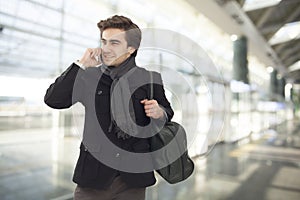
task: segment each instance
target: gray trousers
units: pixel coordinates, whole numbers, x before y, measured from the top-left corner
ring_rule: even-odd
[[[121,180],[120,176],[117,176],[114,180],[110,187],[107,189],[97,190],[99,189],[84,188],[77,186],[74,193],[74,200],[145,200],[145,189],[147,188],[130,188]]]

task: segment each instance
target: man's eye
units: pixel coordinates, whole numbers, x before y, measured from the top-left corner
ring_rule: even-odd
[[[111,44],[115,45],[119,44],[119,42],[112,42]]]

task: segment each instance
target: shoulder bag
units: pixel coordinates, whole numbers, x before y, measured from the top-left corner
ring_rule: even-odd
[[[182,181],[186,179],[193,173],[194,169],[194,164],[191,158],[189,157],[187,149],[187,140],[186,133],[183,127],[179,124],[175,122],[171,121],[166,123],[162,129],[152,137],[150,139],[150,146],[152,152],[159,150],[162,151],[158,154],[154,154],[153,159],[153,163],[157,173],[169,183],[174,184]],[[150,99],[153,99],[153,81],[152,72],[150,72],[150,81],[151,79],[150,88]],[[169,164],[164,167],[156,169],[163,163],[170,163]],[[173,161],[171,163],[169,161]]]

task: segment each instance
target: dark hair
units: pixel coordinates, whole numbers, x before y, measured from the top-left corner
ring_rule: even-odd
[[[139,48],[141,40],[141,31],[139,27],[128,18],[124,16],[115,15],[105,20],[101,20],[97,25],[100,30],[101,36],[102,38],[102,34],[105,29],[112,28],[116,28],[121,29],[125,31],[125,38],[127,42],[128,46],[130,46],[136,49],[136,51],[131,55],[136,56],[137,50]]]

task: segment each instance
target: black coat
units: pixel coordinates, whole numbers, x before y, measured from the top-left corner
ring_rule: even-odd
[[[142,173],[132,173],[119,171],[102,163],[89,152],[98,151],[100,156],[104,154],[117,160],[120,156],[118,152],[104,151],[96,144],[99,140],[98,136],[93,137],[94,131],[91,125],[87,125],[87,121],[94,123],[99,123],[106,137],[113,143],[125,150],[138,153],[150,151],[149,138],[144,138],[132,137],[124,140],[117,137],[116,134],[109,134],[108,131],[111,121],[110,110],[110,91],[113,80],[109,76],[101,72],[100,68],[88,68],[83,71],[80,67],[73,63],[70,67],[57,78],[53,84],[48,88],[44,98],[45,103],[49,106],[56,109],[62,109],[71,107],[75,102],[81,102],[85,107],[85,122],[83,136],[83,141],[80,147],[80,153],[73,176],[73,181],[82,187],[96,188],[99,189],[108,187],[116,175],[120,175],[123,181],[131,187],[145,187],[153,185],[156,182],[153,171]],[[134,91],[132,97],[133,106],[136,118],[136,123],[141,126],[149,124],[149,119],[145,114],[143,105],[140,102],[141,100],[149,97],[150,91],[150,87],[145,84]],[[162,84],[154,84],[154,89],[153,97],[160,105],[165,110],[168,117],[169,122],[173,116],[173,111],[165,95],[160,73],[153,72],[153,78],[156,83],[159,82]],[[142,77],[150,73],[143,68],[137,67],[133,77]],[[86,138],[90,139],[89,143],[90,147],[83,145]],[[131,77],[129,84],[134,86],[135,80]],[[126,164],[126,159],[121,161],[120,165]],[[93,110],[95,110],[97,120],[94,116]]]

